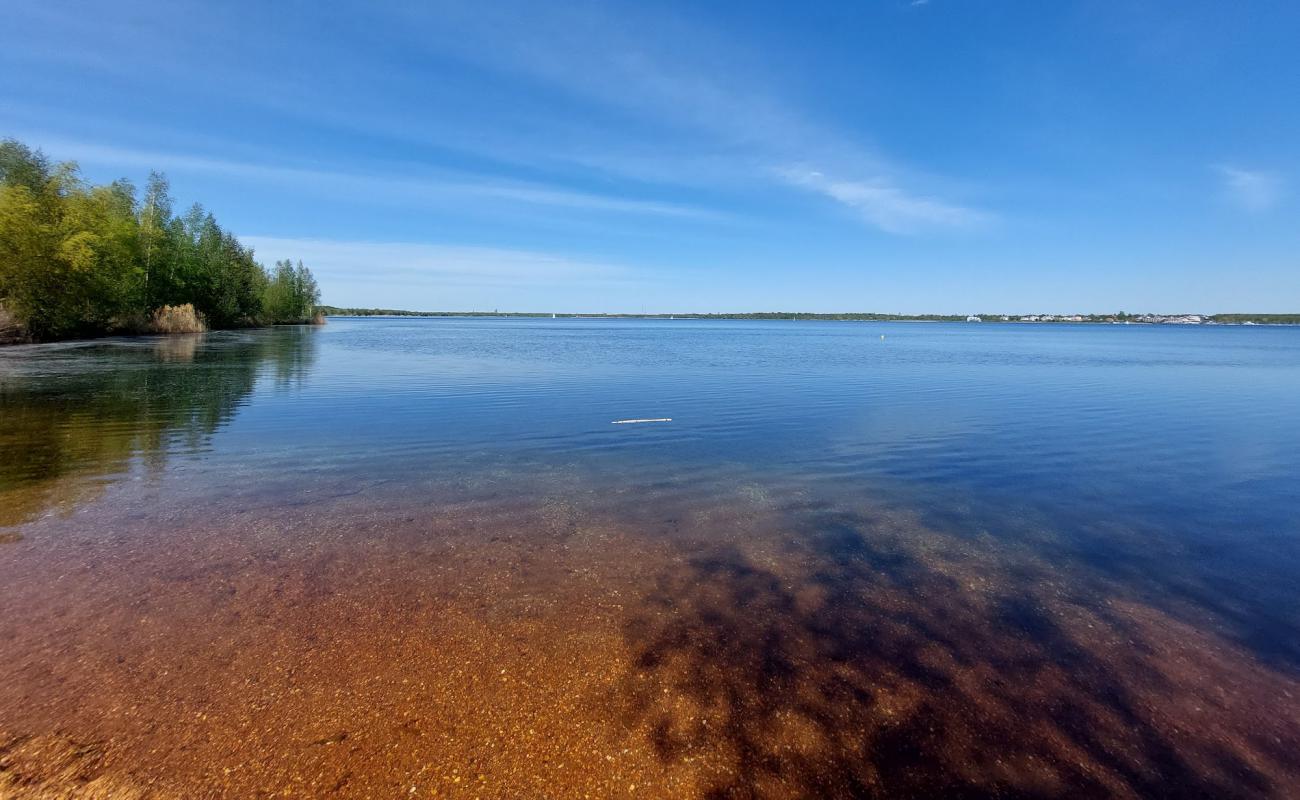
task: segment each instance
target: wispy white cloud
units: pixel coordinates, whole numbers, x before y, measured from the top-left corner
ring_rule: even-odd
[[[779,170],[778,174],[791,185],[821,194],[853,209],[868,223],[886,232],[898,234],[914,234],[932,230],[969,230],[983,226],[990,221],[990,216],[983,212],[905,191],[882,177],[867,181],[838,180],[815,170],[790,168]]]
[[[630,267],[536,251],[471,246],[405,242],[375,242],[263,236],[240,236],[241,241],[254,249],[258,259],[266,263],[284,258],[303,260],[326,285],[336,279],[365,283],[388,282],[406,285],[434,284],[438,286],[523,286],[563,284],[606,285],[625,283],[637,279],[638,273]]]
[[[736,193],[752,191],[757,183],[792,184],[778,175],[780,165],[804,164],[840,185],[861,184],[882,199],[860,205],[911,205],[910,217],[943,217],[938,208],[955,208],[932,181],[923,181],[915,170],[879,153],[862,131],[844,131],[795,101],[801,88],[765,50],[747,47],[686,13],[588,4],[483,3],[472,0],[434,0],[377,9],[370,23],[385,52],[405,48],[467,65],[462,81],[427,81],[421,74],[407,74],[383,60],[340,62],[307,40],[294,64],[265,61],[277,49],[258,39],[276,26],[238,23],[213,8],[201,41],[179,40],[196,26],[167,15],[145,15],[131,39],[157,41],[176,50],[174,60],[190,84],[207,93],[329,128],[359,130],[388,140],[408,142],[513,166],[543,184],[442,179],[436,182],[370,177],[364,180],[408,194],[469,197],[557,207],[716,220],[725,216],[703,208],[644,199],[671,193],[645,190],[651,184]],[[260,177],[351,190],[363,176],[236,163],[235,170],[254,168]],[[862,213],[861,221],[885,231],[924,230],[937,225],[899,224],[891,214]],[[111,61],[133,60],[127,75],[152,74],[156,52],[143,63],[137,55],[110,53]],[[324,93],[337,82],[374,87],[373,91],[339,98]],[[220,48],[226,66],[216,74],[192,54]],[[562,185],[594,186],[594,179],[628,190],[626,194],[573,191]],[[227,170],[220,164],[186,161],[186,168]],[[101,37],[84,30],[86,40],[100,43]],[[67,25],[84,24],[70,11]]]
[[[349,197],[375,195],[401,202],[421,199],[473,199],[606,212],[700,219],[722,219],[725,213],[674,203],[597,194],[534,183],[477,178],[451,173],[421,177],[403,177],[378,173],[366,174],[212,158],[182,153],[124,148],[37,135],[25,137],[31,142],[47,149],[53,157],[124,169],[215,173],[259,182],[292,186]]]
[[[912,233],[934,228],[969,228],[988,215],[922,194],[911,187],[913,171],[893,163],[858,137],[845,136],[783,100],[778,87],[785,82],[762,57],[669,12],[643,18],[624,9],[612,16],[596,6],[571,7],[494,5],[444,0],[434,14],[421,6],[409,29],[421,32],[421,45],[497,73],[510,73],[594,105],[641,118],[648,131],[658,131],[639,158],[611,157],[605,147],[571,157],[571,161],[662,180],[699,183],[699,158],[682,158],[682,151],[708,154],[705,171],[709,177],[736,185],[776,177],[783,183],[828,194],[863,211],[859,219],[889,233]],[[808,164],[816,180],[793,181],[780,164]]]
[[[1247,211],[1260,212],[1270,210],[1280,202],[1284,194],[1284,185],[1281,177],[1274,173],[1263,171],[1243,169],[1235,166],[1221,164],[1214,167],[1220,177],[1225,195],[1230,202]]]

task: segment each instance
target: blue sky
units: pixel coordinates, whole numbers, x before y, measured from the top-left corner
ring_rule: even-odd
[[[64,2],[8,0],[0,33],[0,131],[79,164],[95,181],[166,171],[179,204],[201,201],[263,258],[300,257],[318,274],[326,303],[423,309],[558,311],[860,310],[889,312],[1300,311],[1300,4],[1292,2],[1010,2],[963,0],[658,3],[493,2],[321,3]]]

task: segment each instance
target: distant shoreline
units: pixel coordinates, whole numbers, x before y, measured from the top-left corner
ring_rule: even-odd
[[[412,311],[392,309],[373,309],[321,306],[320,311],[327,317],[384,317],[395,318],[414,317],[603,319],[690,320],[737,320],[915,322],[954,322],[969,323],[992,322],[1035,324],[1134,324],[1141,325],[1164,324],[1188,325],[1300,325],[1300,314],[1144,314],[1004,315],[1000,314],[954,315],[925,314],[912,315],[859,312],[832,313],[789,312],[712,313],[592,313],[468,311]]]

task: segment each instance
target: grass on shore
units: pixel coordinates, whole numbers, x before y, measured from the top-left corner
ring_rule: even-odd
[[[189,303],[177,305],[165,305],[153,311],[148,327],[149,332],[167,334],[190,333],[202,333],[208,329],[203,315],[195,309],[193,305]]]

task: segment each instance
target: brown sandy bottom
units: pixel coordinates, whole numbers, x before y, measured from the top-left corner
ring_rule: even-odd
[[[907,512],[816,504],[805,495],[747,486],[727,492],[524,492],[518,500],[464,500],[358,494],[291,505],[201,504],[166,513],[127,507],[41,520],[0,546],[0,796],[53,798],[236,797],[1005,797],[1296,796],[1300,780],[1300,681],[1262,662],[1193,609],[1143,604],[1132,593],[986,536],[960,537],[926,528]]]

